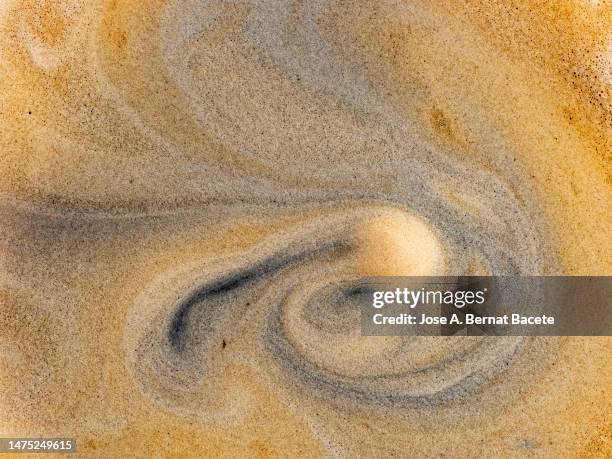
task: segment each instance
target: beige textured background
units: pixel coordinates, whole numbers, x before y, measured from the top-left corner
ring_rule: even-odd
[[[335,327],[332,319],[351,316],[350,305],[317,301],[320,293],[337,282],[362,275],[470,274],[612,274],[612,4],[608,1],[261,1],[0,1],[0,436],[76,436],[79,455],[97,457],[606,457],[612,456],[612,341],[608,338],[364,338],[349,324]],[[217,285],[222,294],[206,293],[170,333],[178,313],[193,293]]]

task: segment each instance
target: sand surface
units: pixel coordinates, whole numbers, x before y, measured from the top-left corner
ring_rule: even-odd
[[[79,456],[109,457],[612,457],[612,338],[428,337],[360,337],[357,312],[336,287],[364,275],[612,275],[612,3],[608,1],[271,1],[40,1],[0,0],[0,436],[76,436]]]

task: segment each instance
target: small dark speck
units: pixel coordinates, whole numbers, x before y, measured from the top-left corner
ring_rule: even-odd
[[[31,115],[32,113],[32,111],[28,111],[28,115]]]
[[[224,349],[226,346],[227,345],[225,340],[222,340],[222,348]]]

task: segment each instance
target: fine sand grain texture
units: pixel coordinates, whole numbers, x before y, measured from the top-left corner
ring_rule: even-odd
[[[612,337],[361,337],[357,309],[340,287],[363,275],[612,275],[612,3],[608,0],[307,1],[105,0],[0,0],[0,437],[76,437],[78,457],[504,457],[612,457]]]

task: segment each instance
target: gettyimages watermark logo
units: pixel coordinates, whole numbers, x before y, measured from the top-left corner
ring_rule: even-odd
[[[608,336],[612,334],[612,278],[589,276],[538,276],[532,277],[389,277],[362,279],[359,289],[362,300],[361,313],[362,335],[400,336],[405,335],[428,336],[479,335],[527,336]]]

